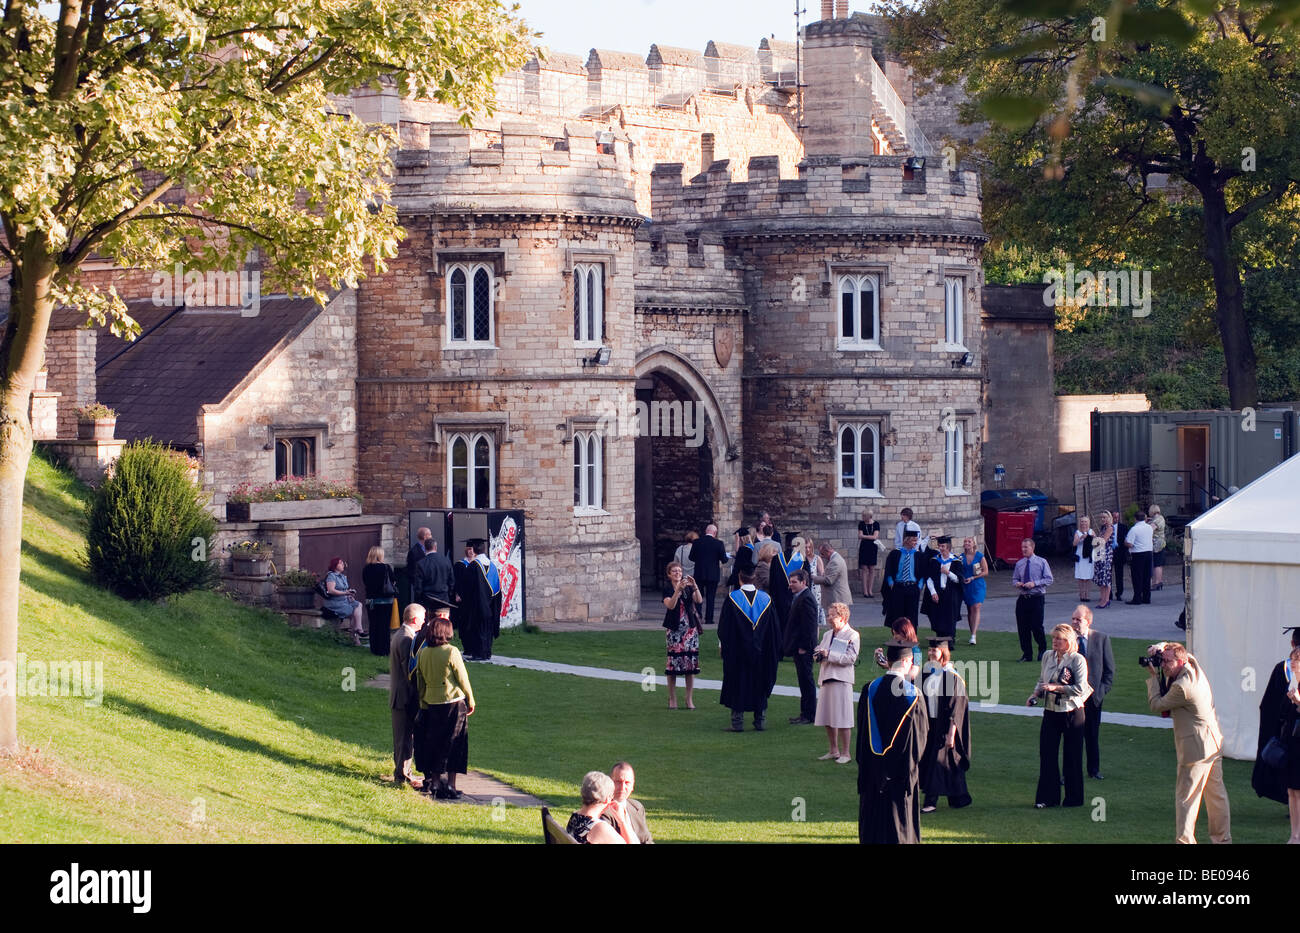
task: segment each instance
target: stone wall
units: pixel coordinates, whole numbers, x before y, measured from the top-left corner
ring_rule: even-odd
[[[221,403],[204,406],[199,416],[198,437],[204,469],[203,484],[212,494],[214,511],[222,516],[229,491],[243,481],[258,484],[274,481],[276,460],[273,443],[276,430],[316,436],[316,474],[323,478],[353,485],[357,480],[357,357],[356,292],[345,288],[292,341],[261,370],[256,370]]]
[[[1049,493],[1065,504],[1074,504],[1074,475],[1090,472],[1091,434],[1091,414],[1095,409],[1104,412],[1129,411],[1149,411],[1152,405],[1144,394],[1111,394],[1060,396],[1055,397],[1056,444]]]
[[[77,408],[96,402],[96,334],[94,330],[79,327],[70,329],[50,330],[46,338],[45,359],[49,374],[47,386],[49,391],[61,393],[57,415],[57,437],[74,439],[77,435]]]
[[[1042,285],[986,287],[982,321],[988,363],[988,383],[985,401],[985,439],[983,483],[989,488],[995,488],[994,471],[999,463],[1005,466],[1002,488],[1038,488],[1049,492],[1054,485],[1053,478],[1057,435],[1053,361],[1055,308],[1042,305]]]

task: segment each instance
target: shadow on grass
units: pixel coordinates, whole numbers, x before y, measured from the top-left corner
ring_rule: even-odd
[[[116,695],[107,694],[104,701],[106,707],[115,711],[119,711],[163,728],[216,744],[222,747],[259,756],[295,768],[305,768],[353,780],[367,778],[370,773],[336,765],[329,765],[307,758],[291,755],[252,739],[217,730],[194,720],[167,713],[142,703]]]

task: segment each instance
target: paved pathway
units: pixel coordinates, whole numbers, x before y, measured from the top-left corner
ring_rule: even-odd
[[[646,675],[639,673],[521,658],[494,656],[490,662],[495,665],[551,673],[622,682],[642,683]],[[1172,728],[1172,721],[1161,717],[1138,714],[1114,713],[1107,711],[1104,718],[1108,724],[1163,729]],[[1037,708],[975,701],[969,708],[974,712],[1036,717],[1041,714],[1041,708]],[[721,681],[696,677],[694,684],[696,690],[721,690]],[[797,687],[778,685],[773,690],[774,695],[796,697],[800,695]],[[666,687],[666,677],[655,676],[656,685]],[[859,694],[855,692],[853,699],[858,702]]]

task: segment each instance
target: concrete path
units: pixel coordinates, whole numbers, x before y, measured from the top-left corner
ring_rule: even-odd
[[[638,673],[529,659],[494,656],[490,662],[495,665],[558,674],[622,682],[643,683],[649,675]],[[1107,724],[1163,729],[1172,728],[1172,720],[1148,715],[1107,712],[1104,717]],[[987,703],[978,700],[969,706],[972,712],[1034,717],[1041,716],[1041,708]],[[696,690],[721,691],[721,681],[696,677],[694,684]],[[773,695],[799,698],[798,687],[778,685],[773,689]],[[653,677],[656,685],[666,687],[666,678],[661,675]],[[861,695],[855,691],[853,698],[856,703]]]

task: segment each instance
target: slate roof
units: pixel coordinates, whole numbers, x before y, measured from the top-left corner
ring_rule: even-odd
[[[194,448],[197,443],[197,419],[202,405],[220,403],[243,381],[269,361],[319,314],[321,309],[312,298],[264,297],[256,317],[241,317],[240,309],[156,307],[151,301],[128,302],[129,312],[141,324],[141,336],[129,344],[111,335],[105,327],[98,330],[96,359],[97,399],[118,411],[117,437],[129,440],[151,437],[179,448]],[[85,317],[66,308],[56,312],[50,329],[64,329],[81,325]]]

